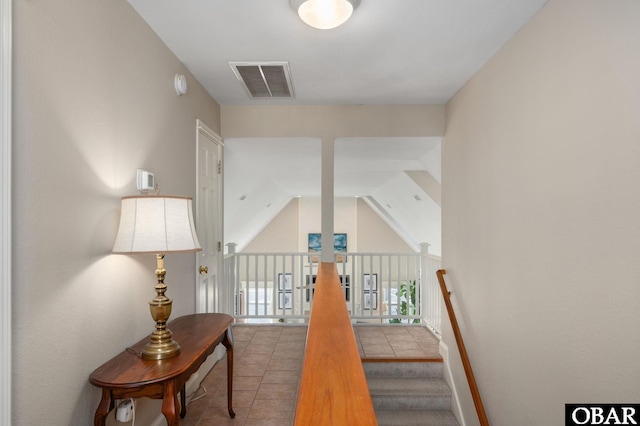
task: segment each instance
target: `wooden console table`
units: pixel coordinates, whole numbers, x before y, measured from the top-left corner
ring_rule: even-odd
[[[177,393],[182,389],[180,419],[186,415],[185,393],[184,388],[186,382],[198,369],[219,343],[223,344],[227,351],[227,369],[228,411],[231,418],[235,417],[232,407],[233,349],[233,340],[231,326],[233,318],[227,314],[206,313],[182,316],[167,324],[173,333],[173,337],[181,347],[180,354],[172,358],[161,360],[143,360],[140,355],[149,338],[142,340],[102,365],[91,374],[89,380],[93,385],[102,388],[102,397],[95,414],[94,422],[96,426],[105,425],[106,416],[114,407],[115,400],[122,399],[144,397],[163,400],[162,411],[169,426],[179,425]]]

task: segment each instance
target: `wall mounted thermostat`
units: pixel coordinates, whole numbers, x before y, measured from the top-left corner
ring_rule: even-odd
[[[142,169],[137,169],[137,189],[142,192],[151,191],[155,190],[155,181],[154,174],[146,170]]]

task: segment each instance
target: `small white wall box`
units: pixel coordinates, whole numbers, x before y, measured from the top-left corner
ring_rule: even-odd
[[[147,171],[143,169],[137,169],[137,189],[140,191],[150,191],[155,189],[155,181],[154,174]]]
[[[116,420],[119,422],[127,422],[132,421],[134,408],[133,399],[127,399],[119,404],[117,408],[116,415]]]

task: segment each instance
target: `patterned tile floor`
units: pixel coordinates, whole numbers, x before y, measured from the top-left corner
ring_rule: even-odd
[[[439,340],[432,335],[425,327],[388,325],[390,326],[355,326],[354,329],[359,348],[360,354],[363,359],[378,358],[435,358],[440,359],[439,348]]]
[[[291,426],[293,417],[307,330],[306,326],[269,326],[235,325],[233,329],[234,337],[234,364],[233,407],[237,417],[230,419],[226,407],[226,360],[217,363],[202,383],[208,392],[202,398],[192,401],[187,408],[187,414],[180,424],[187,426],[231,425],[254,426]],[[424,327],[380,326],[354,326],[361,357],[366,358],[429,358],[438,357],[438,340]],[[195,397],[205,393],[201,389]]]

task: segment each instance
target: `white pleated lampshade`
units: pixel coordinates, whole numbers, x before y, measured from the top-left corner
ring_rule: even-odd
[[[120,223],[113,249],[113,253],[150,253],[189,252],[201,250],[194,224],[192,209],[192,201],[191,197],[165,196],[131,196],[122,198],[122,202]]]

